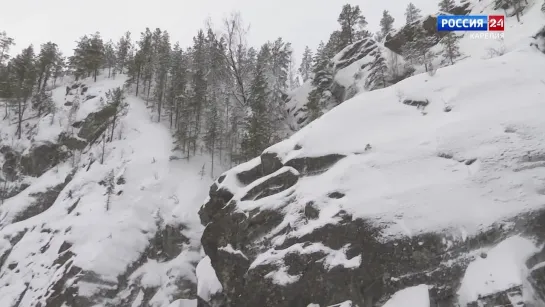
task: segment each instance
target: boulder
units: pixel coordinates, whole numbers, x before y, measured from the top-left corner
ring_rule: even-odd
[[[20,169],[22,174],[35,177],[39,177],[51,168],[68,157],[69,153],[64,149],[62,145],[49,142],[46,142],[41,144],[32,146],[26,155],[21,156],[20,163]]]
[[[111,118],[116,114],[117,110],[116,106],[112,105],[107,105],[99,111],[89,114],[86,119],[82,123],[78,125],[80,129],[78,133],[78,137],[86,140],[90,143],[94,143],[99,136],[105,131],[110,123]]]

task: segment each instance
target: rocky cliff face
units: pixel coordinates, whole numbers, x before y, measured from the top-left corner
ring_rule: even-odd
[[[201,302],[202,306],[430,306],[543,306],[545,297],[543,276],[545,211],[545,144],[542,97],[540,76],[545,68],[545,57],[532,46],[491,60],[475,60],[440,70],[433,76],[422,74],[403,81],[389,88],[361,94],[345,102],[286,140],[267,149],[262,155],[223,174],[211,187],[209,197],[199,213],[204,229],[202,244],[221,286]]]

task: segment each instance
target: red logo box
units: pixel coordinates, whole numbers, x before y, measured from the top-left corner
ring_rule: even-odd
[[[488,20],[488,31],[504,31],[504,29],[505,17],[502,15],[489,15]]]

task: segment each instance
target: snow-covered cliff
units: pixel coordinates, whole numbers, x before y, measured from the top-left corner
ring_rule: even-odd
[[[0,209],[0,307],[59,306],[195,306],[197,290],[195,267],[201,257],[199,240],[202,227],[198,222],[197,211],[210,183],[199,174],[202,162],[198,156],[190,164],[184,160],[171,159],[173,143],[168,129],[161,124],[152,122],[144,101],[128,95],[125,101],[127,105],[118,116],[113,132],[111,122],[115,115],[106,93],[124,84],[125,78],[119,75],[115,80],[103,78],[96,82],[85,80],[59,87],[53,91],[54,113],[27,121],[26,133],[20,141],[14,135],[15,126],[6,120],[1,122],[2,139],[1,143],[4,171],[14,175],[3,182],[7,191],[16,191],[4,199]]]
[[[545,68],[545,56],[536,46],[534,36],[545,22],[543,14],[535,3],[529,3],[523,15],[523,23],[517,23],[515,17],[508,17],[504,41],[476,40],[467,35],[460,41],[465,53],[471,55],[455,65],[441,68],[429,74],[421,73],[386,88],[362,93],[342,103],[286,140],[270,147],[260,156],[225,173],[216,180],[200,213],[205,228],[201,242],[223,288],[210,301],[210,306],[399,306],[545,306],[543,234],[545,194],[545,130],[542,75]],[[495,12],[483,2],[475,3],[474,11]],[[491,48],[497,48],[499,43],[505,49],[499,54],[485,54]]]

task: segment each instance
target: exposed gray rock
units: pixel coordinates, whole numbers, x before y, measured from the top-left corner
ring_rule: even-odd
[[[337,223],[324,225],[305,235],[288,236],[293,230],[289,223],[285,223],[285,213],[283,208],[296,202],[295,198],[282,198],[285,203],[278,203],[275,210],[244,210],[237,206],[233,191],[229,191],[220,183],[233,174],[228,172],[220,177],[211,189],[210,198],[215,200],[206,203],[201,209],[202,222],[206,226],[202,238],[203,247],[223,287],[221,307],[270,306],[279,307],[306,306],[312,303],[327,306],[349,300],[358,306],[381,306],[397,291],[422,284],[430,285],[431,307],[454,307],[457,303],[457,293],[466,269],[471,262],[482,253],[475,253],[484,246],[493,246],[513,235],[519,235],[542,242],[545,238],[545,210],[530,212],[499,222],[488,229],[462,240],[456,239],[445,233],[423,233],[404,238],[385,239],[380,235],[382,228],[374,223],[360,218],[354,218],[342,209],[336,214]],[[283,165],[297,169],[297,173],[289,171],[280,171],[254,185],[240,200],[255,200],[290,190],[295,179],[326,171],[345,156],[339,155],[319,157],[301,157],[288,161]],[[465,307],[476,306],[522,306],[520,289],[516,286],[481,298]],[[326,257],[330,251],[343,252],[348,260],[358,259],[360,264],[352,267],[326,265]],[[300,215],[309,222],[320,216],[320,212],[311,201],[301,208]],[[251,265],[258,257],[270,249],[276,241],[273,253],[282,255],[275,261],[259,265]],[[532,281],[535,290],[545,296],[542,269],[532,271]],[[245,185],[266,176],[257,177],[260,173],[257,166],[249,170],[241,171]],[[288,284],[283,285],[270,279],[271,274],[281,271],[290,276]],[[344,194],[338,191],[323,193],[333,201],[343,201]],[[536,255],[527,263],[529,267],[545,260],[545,251]],[[222,248],[229,245],[238,253],[228,253]],[[532,161],[538,159],[538,154],[534,152]],[[463,159],[464,164],[474,159]],[[199,306],[207,306],[204,301]]]
[[[524,307],[525,305],[522,299],[522,286],[516,286],[507,290],[496,293],[486,296],[480,298],[476,301],[469,303],[466,307],[495,307],[499,306],[506,307]]]
[[[70,154],[63,149],[62,145],[48,142],[41,144],[32,146],[27,154],[21,157],[20,162],[20,169],[22,174],[35,177],[39,177],[51,168],[68,157]]]
[[[429,105],[429,101],[427,100],[415,100],[407,99],[403,101],[403,104],[416,107],[419,109],[421,109],[426,107]]]
[[[45,211],[51,207],[54,203],[59,195],[67,184],[72,180],[74,173],[72,173],[65,178],[64,182],[48,189],[44,192],[35,193],[28,195],[36,199],[33,203],[29,205],[21,212],[15,217],[12,223],[22,221],[37,215]]]
[[[20,154],[15,151],[9,146],[2,146],[0,149],[0,153],[4,154],[4,162],[2,166],[2,170],[5,176],[8,181],[13,181],[17,179],[17,166],[20,160]]]
[[[87,146],[87,142],[85,140],[74,137],[64,132],[59,135],[58,139],[58,143],[67,147],[68,149],[73,150],[82,150]]]
[[[78,137],[85,139],[91,143],[93,143],[107,128],[110,123],[111,118],[114,116],[117,111],[116,107],[113,105],[107,105],[99,111],[89,114],[85,120],[79,126],[81,127],[79,132]]]
[[[298,178],[298,172],[291,168],[286,168],[285,171],[281,172],[275,176],[271,177],[255,186],[246,193],[241,199],[242,201],[247,200],[257,200],[278,193],[278,191],[282,191],[292,186],[297,182]]]
[[[374,90],[376,86],[373,78],[368,78],[377,68],[374,60],[364,61],[360,65],[358,73],[354,77],[354,85],[346,84],[345,80],[342,81],[336,77],[342,70],[362,59],[367,58],[373,59],[380,58],[386,63],[388,63],[381,52],[381,47],[371,38],[366,38],[355,42],[342,50],[328,63],[328,72],[318,85],[312,84],[312,90],[319,90],[322,99],[321,103],[323,108],[327,110],[342,103],[355,95],[363,88],[370,90]],[[308,100],[295,95],[300,100],[294,105],[291,101],[292,97],[286,98],[286,104],[290,106],[287,113],[294,118],[295,126],[291,128],[296,130],[308,123],[308,110],[307,106]],[[404,71],[398,71],[399,75],[386,80],[388,84],[393,84],[411,75],[412,72],[405,71],[404,69],[398,69]],[[360,80],[363,76],[367,79]],[[361,86],[355,83],[361,84]]]

